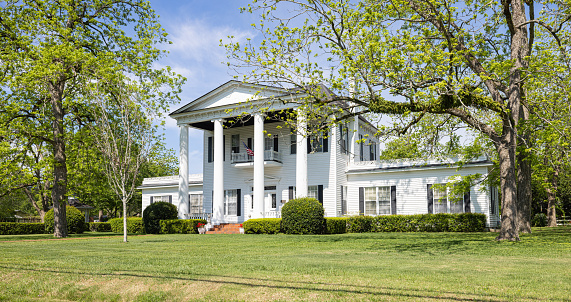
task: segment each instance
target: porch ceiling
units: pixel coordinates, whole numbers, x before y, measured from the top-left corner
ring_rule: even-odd
[[[230,119],[226,119],[223,125],[225,129],[232,128],[248,126],[254,126],[254,118],[250,115],[246,116],[238,117],[234,117]],[[285,121],[289,117],[287,116],[293,112],[292,108],[287,110],[281,110],[278,112],[273,112],[265,113],[269,118],[264,119],[264,124],[268,124]],[[189,123],[189,126],[200,129],[204,130],[213,131],[214,127],[214,123],[210,121],[200,121],[202,122]]]

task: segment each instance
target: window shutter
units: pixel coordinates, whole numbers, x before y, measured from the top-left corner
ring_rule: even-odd
[[[242,216],[242,210],[241,193],[241,189],[237,189],[237,216]]]
[[[323,140],[323,144],[322,148],[323,152],[328,152],[328,133],[324,133],[323,136],[324,134]]]
[[[172,195],[169,195],[169,203],[173,204],[172,203]]]
[[[249,149],[252,149],[252,138],[248,138],[247,140],[247,144]]]
[[[214,204],[213,195],[213,190],[212,192],[211,207],[211,212],[210,212],[212,215],[213,211],[213,202]]]
[[[208,162],[212,162],[213,160],[213,137],[208,137]]]
[[[153,204],[153,196],[151,196],[150,199],[150,204]]]
[[[471,200],[470,191],[468,191],[464,193],[464,212],[466,213],[470,213],[471,211],[470,204],[471,206]]]
[[[279,151],[278,147],[279,143],[278,137],[276,136],[274,136],[273,141],[273,145],[274,145],[273,147],[275,152],[278,152]]]
[[[427,184],[427,196],[428,208],[428,212],[429,214],[433,214],[433,195],[432,184]]]
[[[391,213],[392,215],[396,215],[397,214],[396,203],[396,186],[391,186],[391,195],[390,199],[391,207]]]
[[[294,194],[293,186],[289,186],[288,190],[289,200],[290,200],[294,199],[294,195],[293,192]]]
[[[364,213],[364,187],[359,187],[359,215],[363,215]]]
[[[224,162],[226,158],[225,157],[225,153],[226,155],[225,150],[225,146],[226,144],[225,139],[225,135],[223,135],[223,160]]]
[[[290,154],[296,154],[297,135],[294,132],[293,134],[293,130],[292,129],[292,134],[290,136]]]
[[[307,147],[307,152],[308,154],[311,153],[312,149],[311,142],[311,137],[309,136],[306,137]]]
[[[323,185],[318,185],[318,200],[323,206]]]

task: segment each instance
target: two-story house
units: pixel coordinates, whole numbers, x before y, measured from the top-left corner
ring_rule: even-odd
[[[300,104],[291,100],[292,95],[279,88],[229,81],[170,114],[180,127],[180,159],[179,176],[145,179],[141,187],[143,208],[158,200],[177,204],[180,218],[207,217],[214,225],[222,223],[240,223],[251,218],[280,217],[281,206],[291,199],[304,196],[314,197],[324,204],[325,216],[438,213],[478,212],[488,215],[488,225],[496,225],[499,219],[497,190],[476,185],[459,198],[453,198],[445,191],[434,190],[431,185],[449,182],[454,175],[478,174],[485,178],[492,164],[485,158],[466,164],[459,171],[452,160],[440,160],[379,162],[379,143],[374,135],[377,129],[361,116],[353,117],[346,123],[319,133],[308,134],[307,129],[313,122],[304,118],[303,111],[296,115],[295,130],[284,119],[284,113],[296,113]],[[204,130],[204,151],[202,175],[188,175],[188,127]]]

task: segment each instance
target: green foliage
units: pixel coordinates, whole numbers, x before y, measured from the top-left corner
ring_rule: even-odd
[[[348,218],[347,225],[347,231],[351,233],[378,232],[481,232],[485,230],[486,222],[486,215],[477,213],[462,213],[460,214],[428,214],[406,215],[366,216],[353,216]]]
[[[280,233],[282,218],[262,218],[260,219],[249,219],[243,223],[244,233],[247,234],[276,234]]]
[[[46,233],[45,227],[44,223],[26,223],[4,222],[0,222],[0,235],[10,235],[33,234],[42,234]]]
[[[323,207],[317,199],[305,197],[306,198],[299,198],[291,200],[282,207],[282,231],[287,234],[320,234],[323,232],[324,224],[324,212]]]
[[[87,230],[88,226],[85,222],[85,218],[83,213],[74,207],[67,205],[66,207],[66,211],[67,227],[68,233],[75,233],[80,234]],[[45,214],[44,219],[45,229],[47,233],[54,233],[54,211],[55,210],[51,209]]]
[[[143,225],[143,220],[139,217],[127,217],[127,233],[138,234],[145,234],[145,229]],[[111,227],[111,231],[115,233],[123,233],[123,218],[114,218],[108,221]]]
[[[208,222],[203,219],[174,219],[170,220],[160,220],[161,234],[198,234],[198,229],[197,224],[200,223],[206,224]]]
[[[548,222],[546,214],[542,213],[538,213],[536,214],[535,214],[531,222],[532,226],[535,227],[546,227]]]
[[[177,207],[174,205],[167,202],[157,202],[150,205],[144,210],[143,215],[143,221],[146,234],[157,234],[161,232],[160,220],[168,220],[177,219],[178,215]]]
[[[346,217],[326,217],[325,220],[326,225],[325,228],[325,232],[323,233],[330,234],[342,234],[347,232],[347,224],[348,218]]]
[[[90,222],[89,225],[89,231],[96,232],[110,232],[112,231],[111,226],[112,225],[108,222]]]

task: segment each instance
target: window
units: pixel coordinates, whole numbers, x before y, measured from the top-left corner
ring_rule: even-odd
[[[207,142],[207,158],[209,163],[212,162],[213,162],[213,137],[208,137]]]
[[[323,133],[314,134],[307,137],[307,152],[309,153],[314,152],[312,153],[321,152],[328,152],[328,136],[327,138],[328,133],[327,132],[323,132]]]
[[[159,202],[163,202],[172,203],[172,196],[170,195],[163,195],[161,196],[152,196],[150,200],[151,200],[151,204],[154,203]]]
[[[446,188],[440,190],[435,187],[433,187],[434,212],[435,214],[440,213],[448,213],[448,205],[447,192]]]
[[[318,195],[318,186],[308,186],[308,196],[306,197],[314,198],[318,200],[319,200]]]
[[[359,139],[360,142],[359,143],[360,149],[359,147],[360,151],[360,161],[364,161],[364,150],[363,135],[359,135],[360,138]]]
[[[271,196],[271,208],[274,209],[277,207],[277,195],[276,193],[272,193]]]
[[[341,186],[341,214],[344,215],[347,213],[347,193],[348,187],[346,186]]]
[[[274,137],[265,137],[264,144],[264,150],[267,151],[272,150],[277,152],[278,150],[278,139],[277,135],[272,136]]]
[[[391,215],[391,186],[384,186],[382,187],[365,187],[364,192],[365,214],[368,215]]]
[[[369,154],[370,160],[371,161],[376,161],[377,159],[377,146],[375,142],[371,142],[370,146],[369,144],[370,150]]]
[[[240,138],[239,134],[233,134],[231,137],[231,152],[234,153],[240,153]]]
[[[339,127],[340,137],[339,144],[341,148],[341,153],[348,154],[350,153],[349,142],[349,135],[347,126],[343,125],[340,125]]]
[[[237,190],[225,190],[224,209],[224,215],[236,216],[237,214]]]
[[[440,213],[464,213],[464,204],[463,195],[455,196],[451,193],[449,188],[445,187],[441,189],[437,189],[436,187],[433,187],[433,205],[435,214]],[[447,184],[439,184],[444,186]]]
[[[290,140],[290,154],[296,154],[296,149],[297,135],[294,129],[291,129]]]
[[[189,195],[190,207],[190,214],[193,215],[198,215],[203,213],[203,195],[201,194],[191,194]]]

